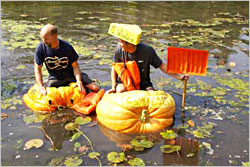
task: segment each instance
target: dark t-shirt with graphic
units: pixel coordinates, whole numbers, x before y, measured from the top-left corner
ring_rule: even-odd
[[[137,63],[140,73],[141,80],[140,85],[140,89],[143,90],[152,85],[150,78],[150,66],[151,64],[154,68],[158,68],[162,63],[162,60],[158,57],[155,51],[152,47],[142,43],[139,43],[135,52],[131,54],[129,52],[127,55],[126,59],[127,61],[131,61],[135,60]],[[123,62],[123,55],[126,56],[126,55],[119,44],[118,44],[115,50],[115,54],[113,58],[113,61],[116,62]]]
[[[59,47],[58,49],[54,49],[49,47],[43,43],[42,42],[37,46],[36,50],[35,59],[35,63],[39,65],[45,64],[49,74],[49,79],[55,79],[60,80],[68,78],[74,78],[72,63],[77,60],[79,56],[77,54],[73,47],[67,42],[59,39]]]

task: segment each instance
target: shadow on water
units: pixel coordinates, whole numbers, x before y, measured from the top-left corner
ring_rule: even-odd
[[[42,25],[51,22],[59,26],[59,37],[71,43],[79,55],[79,67],[96,81],[98,85],[106,90],[110,89],[110,65],[114,49],[117,43],[117,39],[107,34],[109,24],[113,22],[138,24],[143,30],[141,41],[147,43],[155,48],[158,55],[165,61],[167,46],[174,46],[209,50],[207,77],[200,77],[192,76],[188,81],[186,101],[185,117],[182,117],[181,103],[182,99],[182,83],[151,67],[151,78],[156,89],[163,90],[170,93],[176,101],[176,108],[173,125],[163,130],[173,130],[177,135],[174,144],[182,147],[179,152],[163,153],[159,147],[169,144],[169,139],[163,139],[160,133],[144,134],[148,139],[154,141],[154,146],[140,151],[133,150],[130,141],[142,134],[122,134],[111,130],[97,123],[95,111],[89,115],[93,121],[78,128],[93,142],[94,151],[101,153],[99,158],[103,165],[113,165],[106,157],[112,151],[125,153],[127,161],[116,165],[129,165],[127,160],[137,157],[142,158],[146,165],[158,166],[179,165],[217,165],[231,166],[247,164],[249,158],[249,99],[249,2],[137,2],[52,2],[1,2],[1,28],[2,32],[1,51],[1,149],[2,153],[1,158],[2,165],[20,166],[47,166],[56,158],[62,160],[56,165],[65,165],[64,160],[74,155],[79,155],[77,145],[85,146],[90,150],[78,158],[83,160],[82,165],[88,166],[99,165],[98,160],[89,158],[87,154],[91,152],[88,140],[83,135],[72,142],[72,136],[78,131],[69,131],[65,129],[65,125],[74,121],[79,116],[86,117],[70,110],[58,111],[41,119],[41,117],[29,110],[22,101],[22,97],[34,83],[33,60],[35,52],[35,48],[40,41],[39,32]],[[24,150],[24,146],[27,141],[36,138],[41,139],[45,142],[41,148]],[[194,127],[188,126],[189,119],[195,123]],[[44,68],[43,72],[45,81],[48,75]],[[27,117],[33,119],[27,121]]]

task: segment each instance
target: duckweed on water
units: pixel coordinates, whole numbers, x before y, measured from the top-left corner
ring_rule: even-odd
[[[12,98],[8,98],[2,101],[1,105],[1,109],[6,109],[12,106],[20,105],[24,104],[23,103],[21,99],[18,99],[21,97],[13,96]]]
[[[145,35],[160,35],[166,33],[172,34],[167,38],[172,41],[170,42],[173,43],[177,43],[181,46],[194,46],[195,43],[206,44],[212,44],[218,45],[224,47],[226,47],[221,39],[226,39],[231,32],[231,31],[226,29],[222,29],[218,30],[217,27],[218,26],[226,23],[231,24],[237,24],[248,25],[249,23],[248,19],[242,19],[243,16],[236,14],[230,14],[225,17],[218,17],[213,18],[210,20],[206,20],[205,23],[198,21],[190,19],[186,19],[179,21],[175,21],[169,22],[165,24],[153,25],[142,25],[142,27],[146,27],[143,29],[152,28],[144,32]],[[175,31],[176,30],[174,29],[179,27],[188,27],[188,31]],[[157,27],[161,27],[164,26],[167,28],[167,31],[163,30],[156,29]],[[152,42],[156,43],[160,40],[155,39],[155,40],[151,38]],[[218,14],[218,16],[221,16],[221,14]],[[247,30],[244,32],[247,33]],[[174,33],[178,32],[178,34]]]
[[[12,50],[17,48],[21,48],[26,49],[24,48],[34,49],[40,43],[40,39],[39,34],[41,27],[42,29],[42,24],[39,22],[34,22],[23,20],[15,21],[13,20],[3,19],[1,20],[2,30],[7,32],[6,35],[8,35],[8,41],[2,41],[2,46],[7,46],[9,50]]]

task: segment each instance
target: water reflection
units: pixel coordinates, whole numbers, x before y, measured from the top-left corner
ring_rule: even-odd
[[[42,130],[44,134],[44,138],[45,138],[50,141],[51,145],[53,150],[58,150],[62,149],[64,141],[69,140],[74,133],[76,131],[70,131],[65,129],[65,125],[75,118],[76,117],[74,113],[71,111],[67,109],[63,110],[57,111],[53,113],[47,118],[46,118],[42,121],[41,130]]]
[[[99,127],[101,131],[110,141],[115,142],[117,147],[118,147],[123,151],[125,151],[127,155],[132,156],[140,155],[141,154],[145,154],[145,152],[147,152],[153,148],[143,150],[143,152],[134,151],[131,142],[131,140],[139,136],[143,135],[149,141],[153,141],[154,145],[153,147],[158,149],[160,146],[165,145],[176,145],[181,147],[181,150],[179,152],[167,153],[162,153],[162,163],[164,166],[173,165],[199,165],[199,142],[195,139],[187,138],[183,136],[179,136],[175,139],[169,140],[171,139],[163,139],[159,132],[155,133],[139,134],[128,134],[120,133],[116,131],[110,129],[99,123]],[[171,129],[176,132],[179,130],[175,129]],[[153,159],[157,157],[152,157]]]

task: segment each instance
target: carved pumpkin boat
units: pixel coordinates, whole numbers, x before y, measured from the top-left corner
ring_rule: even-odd
[[[97,103],[100,101],[104,94],[104,89],[102,89],[98,92],[97,93],[91,92],[88,94],[80,92],[79,88],[76,85],[76,83],[72,83],[68,86],[56,88],[54,87],[48,87],[46,88],[47,92],[47,95],[43,96],[40,92],[37,84],[33,85],[23,97],[23,99],[25,103],[28,107],[34,111],[36,111],[46,113],[55,111],[57,109],[66,108],[64,107],[73,109],[78,112],[84,114],[88,114],[95,110]]]

